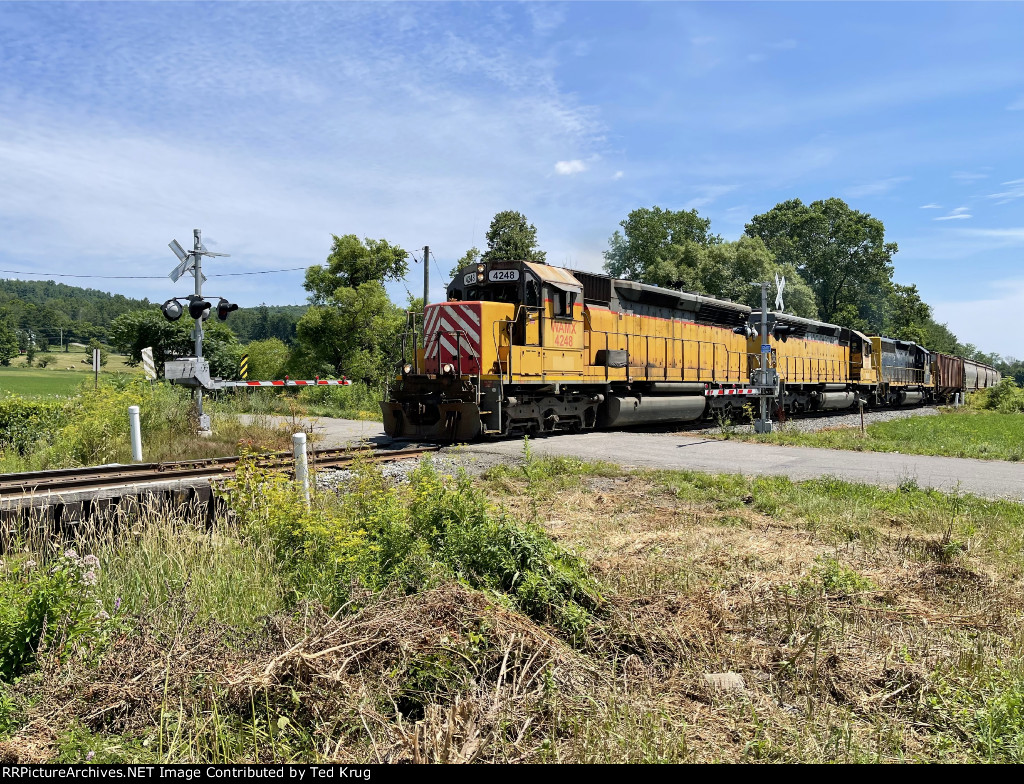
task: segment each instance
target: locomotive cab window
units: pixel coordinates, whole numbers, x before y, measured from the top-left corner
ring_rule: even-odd
[[[553,312],[553,316],[557,318],[572,318],[576,296],[576,292],[569,292],[558,289],[552,288],[551,293]]]
[[[539,307],[540,303],[538,289],[536,282],[531,280],[526,285],[525,305],[528,307]]]

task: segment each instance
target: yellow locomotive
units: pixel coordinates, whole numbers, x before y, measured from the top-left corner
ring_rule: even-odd
[[[923,346],[777,312],[766,313],[763,337],[761,313],[741,304],[600,275],[522,261],[492,261],[461,268],[447,289],[447,302],[426,306],[420,328],[406,334],[401,377],[382,407],[385,431],[393,437],[465,441],[484,435],[530,434],[700,419],[720,413],[734,413],[763,396],[770,396],[773,409],[791,412],[838,410],[858,405],[906,405],[949,399],[951,393],[990,386],[1000,381],[998,371],[978,363],[929,352]],[[778,379],[778,387],[754,386],[750,379],[761,378],[762,349]]]
[[[466,440],[482,435],[586,430],[591,428],[699,419],[709,409],[740,406],[739,396],[749,391],[750,363],[747,346],[749,307],[708,297],[534,263],[495,261],[462,268],[447,289],[447,301],[425,307],[421,336],[410,332],[411,356],[390,399],[382,403],[386,433],[395,437]]]

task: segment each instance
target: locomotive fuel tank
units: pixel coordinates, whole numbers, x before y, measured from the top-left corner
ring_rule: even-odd
[[[665,422],[689,421],[699,419],[704,413],[706,406],[706,398],[702,395],[674,395],[670,396],[629,396],[625,397],[611,396],[607,398],[599,413],[598,427],[614,427]]]

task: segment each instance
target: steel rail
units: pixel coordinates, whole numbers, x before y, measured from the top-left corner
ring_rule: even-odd
[[[109,465],[0,475],[0,499],[38,494],[84,490],[93,488],[141,485],[188,479],[221,479],[234,472],[240,461],[247,458],[240,456],[199,460],[127,465]],[[319,449],[311,453],[311,463],[317,467],[341,467],[362,459],[372,462],[386,462],[418,456],[438,450],[437,445],[392,451],[374,451],[363,448]],[[290,468],[294,457],[289,451],[251,455],[252,459],[258,467],[274,469]]]

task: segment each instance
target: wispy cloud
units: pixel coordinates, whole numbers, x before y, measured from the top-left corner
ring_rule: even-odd
[[[587,164],[582,160],[575,159],[566,161],[558,161],[555,165],[555,171],[560,175],[574,175],[583,172],[587,170]]]
[[[897,176],[864,183],[846,189],[846,194],[856,198],[875,195],[880,195],[889,192],[898,185],[911,179],[906,176]]]
[[[612,180],[619,180],[623,178],[625,173],[621,170],[617,170],[612,176]]]
[[[1024,179],[1017,179],[1001,183],[1004,186],[1008,186],[1005,190],[988,195],[988,198],[997,200],[996,204],[1005,204],[1020,198],[1024,198]]]
[[[737,186],[733,185],[716,184],[700,186],[697,190],[699,194],[683,204],[685,209],[696,209],[707,206],[726,194],[736,190]]]
[[[968,183],[986,179],[990,176],[988,173],[978,172],[959,171],[954,173],[950,176],[957,181]]]
[[[925,205],[921,205],[920,209],[941,209],[941,205],[933,203],[930,203]]]
[[[936,221],[941,221],[963,219],[969,219],[973,217],[969,212],[969,208],[965,206],[953,209],[948,215],[932,218]]]
[[[1024,227],[1017,228],[973,229],[962,229],[958,230],[960,234],[967,236],[989,239],[1000,240],[1009,243],[1015,244],[1019,242],[1024,242]]]

